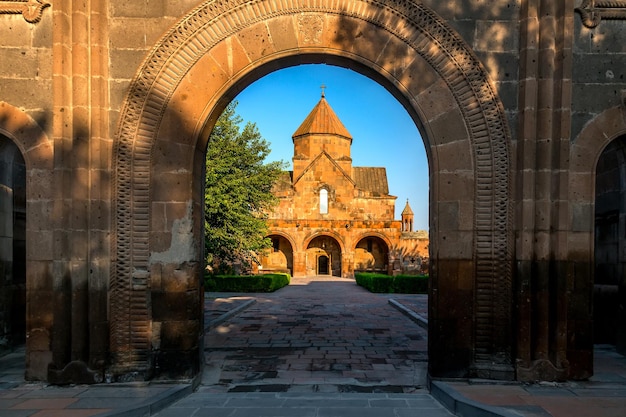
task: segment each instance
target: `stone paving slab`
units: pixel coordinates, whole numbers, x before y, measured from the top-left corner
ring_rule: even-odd
[[[345,393],[257,393],[214,393],[207,389],[201,387],[198,391],[157,414],[160,417],[223,416],[237,417],[242,416],[285,416],[294,417],[309,416],[316,417],[329,416],[354,417],[381,416],[404,416],[443,417],[452,415],[427,393],[411,394],[367,394]]]
[[[173,384],[143,383],[87,385],[63,387],[57,386],[51,386],[41,383],[29,383],[21,382],[18,386],[8,389],[0,389],[0,417],[66,417],[113,416],[122,417],[149,416],[186,395],[192,393],[191,384]]]
[[[502,384],[492,381],[451,381],[446,384],[457,393],[472,401],[487,405],[497,406],[526,417],[568,417],[572,416],[609,417],[626,417],[626,358],[615,351],[613,346],[597,345],[594,351],[594,362],[597,373],[587,381],[571,381],[560,383],[547,382],[531,384]]]

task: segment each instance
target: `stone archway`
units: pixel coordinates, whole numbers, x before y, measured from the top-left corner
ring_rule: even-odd
[[[13,152],[19,153],[25,176],[23,183],[25,200],[24,208],[24,258],[26,274],[25,278],[26,290],[25,297],[26,367],[25,380],[46,380],[48,367],[52,357],[52,336],[55,323],[51,312],[54,298],[53,278],[52,274],[54,256],[53,251],[56,220],[53,215],[54,210],[53,163],[53,144],[38,123],[25,113],[10,104],[0,101],[0,136],[14,144]]]
[[[593,310],[593,338],[595,344],[615,344],[621,350],[626,351],[626,315],[620,307],[620,288],[626,288],[624,273],[626,238],[624,234],[626,226],[626,134],[610,142],[599,157],[596,168],[596,175],[594,221],[594,273]]]
[[[8,138],[0,134],[0,287],[0,356],[25,342],[26,324],[25,326],[26,308],[25,302],[26,280],[26,180],[25,163],[21,153],[15,144]]]
[[[354,272],[361,271],[388,273],[389,271],[389,245],[383,238],[376,236],[365,236],[358,241],[355,248],[354,261]]]
[[[264,272],[286,272],[293,276],[294,254],[294,246],[291,240],[281,234],[271,233],[266,237],[271,240],[272,246],[261,254],[260,260],[261,264],[258,268]]]
[[[568,327],[568,357],[571,367],[569,377],[575,379],[590,378],[593,374],[593,317],[592,313],[595,261],[594,257],[595,219],[596,177],[598,162],[602,154],[613,141],[626,135],[626,100],[621,105],[608,109],[591,120],[576,138],[570,149],[569,182],[570,222],[568,241],[568,259],[572,262],[577,294],[586,294],[588,297],[580,297],[568,311],[568,322],[577,324]],[[585,334],[589,337],[576,337],[577,334]]]
[[[115,141],[115,262],[111,280],[111,349],[115,374],[150,373],[156,360],[164,374],[195,373],[198,367],[198,336],[189,336],[181,344],[181,334],[200,334],[200,318],[186,312],[170,312],[172,317],[183,314],[188,320],[174,320],[148,309],[154,296],[171,298],[195,295],[199,304],[201,287],[197,284],[201,268],[201,166],[209,132],[222,109],[242,88],[275,69],[302,63],[327,63],[351,68],[382,83],[407,109],[422,131],[430,161],[431,189],[431,244],[434,248],[429,341],[431,373],[438,376],[514,377],[511,345],[512,231],[511,225],[509,133],[503,108],[487,75],[468,45],[442,20],[423,4],[403,1],[321,1],[313,5],[285,2],[233,0],[203,3],[186,16],[156,45],[133,81],[124,104]]]

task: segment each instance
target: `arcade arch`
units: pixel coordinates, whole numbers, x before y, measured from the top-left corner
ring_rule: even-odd
[[[293,276],[293,257],[294,247],[290,239],[280,234],[271,233],[266,237],[271,240],[271,248],[261,254],[261,262],[264,272],[286,272]]]
[[[367,236],[360,239],[357,243],[355,249],[354,270],[355,272],[362,271],[388,273],[389,271],[389,245],[385,240],[377,236]]]
[[[160,372],[171,374],[184,367],[194,373],[198,366],[197,317],[173,310],[172,317],[178,317],[176,329],[188,328],[189,341],[180,344],[180,332],[170,334],[169,317],[157,317],[149,308],[152,295],[171,291],[172,270],[179,288],[200,298],[199,276],[201,269],[201,168],[209,134],[220,112],[244,86],[276,69],[303,63],[327,63],[351,68],[379,82],[401,102],[419,126],[425,140],[431,174],[431,245],[436,248],[431,277],[434,300],[429,315],[430,372],[437,376],[514,377],[510,333],[511,313],[512,243],[509,171],[509,133],[503,108],[481,64],[462,39],[447,24],[421,3],[393,1],[383,3],[347,0],[322,2],[324,7],[261,0],[255,3],[233,0],[217,4],[210,1],[201,4],[170,30],[152,51],[130,86],[121,114],[115,145],[115,263],[111,281],[111,350],[115,373],[151,371],[151,363],[160,363]],[[160,349],[153,349],[148,328],[159,329]],[[437,308],[439,297],[457,306],[453,309]],[[448,321],[461,322],[457,329],[439,330]],[[451,279],[460,269],[465,271],[463,280]],[[479,292],[492,295],[489,299],[475,296]]]

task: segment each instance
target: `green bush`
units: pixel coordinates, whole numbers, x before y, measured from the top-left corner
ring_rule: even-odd
[[[376,273],[355,273],[356,283],[372,292],[379,293],[396,293],[419,294],[428,294],[428,275],[402,275],[392,276]]]
[[[362,286],[372,292],[379,293],[384,293],[393,292],[392,287],[393,281],[393,277],[388,275],[377,273],[356,273],[355,277],[357,284]]]
[[[273,273],[275,274],[253,275],[205,275],[205,290],[212,292],[273,292],[289,284],[290,280],[290,275],[286,273]]]

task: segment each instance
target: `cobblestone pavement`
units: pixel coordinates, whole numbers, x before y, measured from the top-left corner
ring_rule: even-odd
[[[294,390],[298,386],[306,386],[315,391],[327,391],[401,393],[412,392],[425,388],[427,367],[427,332],[389,305],[389,294],[373,294],[356,285],[355,280],[333,277],[316,277],[312,278],[294,278],[289,286],[270,294],[255,294],[256,303],[227,322],[212,329],[205,336],[205,350],[206,367],[203,384],[217,392],[282,391]],[[410,300],[424,315],[427,303],[426,295],[397,295],[398,301]]]

